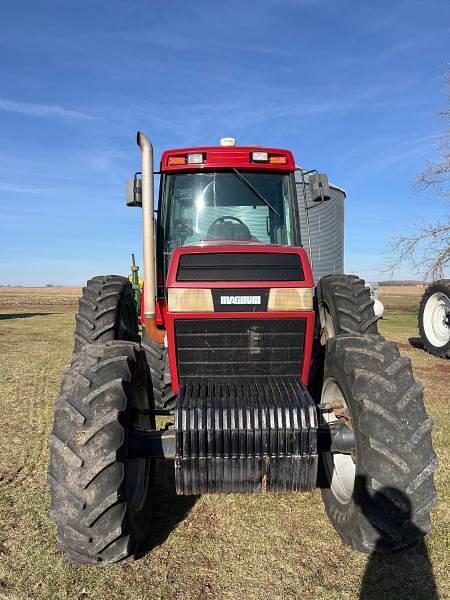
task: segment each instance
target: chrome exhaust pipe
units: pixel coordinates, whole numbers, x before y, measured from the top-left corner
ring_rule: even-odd
[[[150,140],[143,133],[138,130],[137,137],[137,143],[141,150],[142,206],[143,234],[143,255],[144,295],[144,324],[147,334],[155,341],[159,343],[164,343],[165,332],[157,328],[156,323],[156,311],[155,307],[156,295],[156,276],[154,216],[154,179],[153,156],[153,147]]]

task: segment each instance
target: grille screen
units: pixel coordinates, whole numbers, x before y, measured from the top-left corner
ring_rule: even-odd
[[[276,375],[288,375],[299,376],[301,372],[303,356],[305,328],[305,319],[287,319],[180,319],[175,322],[175,330],[179,377],[221,377],[225,376],[242,377],[270,377]]]

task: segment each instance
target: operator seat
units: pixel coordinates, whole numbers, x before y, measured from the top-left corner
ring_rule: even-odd
[[[221,240],[244,241],[254,240],[248,227],[241,221],[235,217],[221,217],[210,225],[205,240]]]

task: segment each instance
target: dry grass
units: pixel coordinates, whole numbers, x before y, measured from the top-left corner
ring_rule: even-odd
[[[431,600],[429,555],[442,599],[450,587],[448,564],[450,540],[450,499],[447,477],[449,465],[449,401],[450,365],[410,345],[409,338],[417,335],[414,313],[397,308],[388,312],[380,328],[385,335],[399,342],[403,352],[412,359],[416,374],[425,384],[427,407],[435,422],[434,441],[441,463],[437,478],[440,503],[433,514],[434,528],[423,549],[385,559],[371,558],[357,554],[343,546],[326,518],[318,491],[303,495],[233,496],[175,497],[170,464],[161,464],[153,534],[147,556],[130,566],[99,569],[75,567],[67,563],[56,547],[53,527],[48,518],[49,498],[46,481],[48,455],[47,438],[52,423],[52,401],[58,392],[62,370],[67,366],[71,355],[74,303],[78,290],[46,289],[33,292],[20,288],[16,294],[6,287],[0,291],[0,415],[2,426],[0,437],[0,597],[13,599],[38,598],[96,599],[115,598],[154,599],[161,598],[188,599],[295,599],[299,598],[351,600],[356,598],[391,600],[422,598]]]
[[[403,310],[401,311],[417,314],[421,298],[426,288],[425,286],[381,286],[379,290],[379,296],[384,305],[387,310]]]
[[[404,285],[405,286],[380,286],[379,290],[382,296],[393,296],[391,295],[400,296],[421,296],[425,290],[427,286],[417,285],[412,285],[408,286]]]
[[[60,305],[76,305],[79,297],[81,293],[81,289],[77,287],[51,288],[41,288],[2,287],[0,290],[0,309],[11,307],[14,308],[26,306],[28,307]]]

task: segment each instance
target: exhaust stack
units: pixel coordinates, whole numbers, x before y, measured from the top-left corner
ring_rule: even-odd
[[[164,343],[165,331],[158,329],[156,325],[156,312],[155,308],[156,288],[155,265],[155,243],[154,220],[154,180],[153,157],[153,147],[150,140],[141,132],[137,132],[137,143],[141,150],[142,194],[143,243],[143,263],[144,285],[144,325],[147,333],[151,339],[159,343]]]

